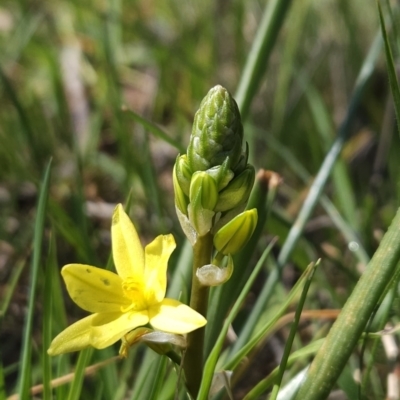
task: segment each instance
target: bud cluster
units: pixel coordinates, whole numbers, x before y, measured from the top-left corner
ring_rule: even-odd
[[[173,176],[176,210],[182,227],[191,244],[195,245],[198,238],[210,233],[214,236],[214,247],[223,255],[230,255],[240,250],[252,235],[257,222],[257,213],[255,209],[243,212],[246,207],[248,199],[254,183],[255,175],[254,167],[248,163],[248,145],[243,150],[243,128],[238,107],[234,99],[226,89],[218,85],[211,89],[203,100],[195,116],[193,127],[187,154],[178,156],[174,167]],[[204,269],[209,275],[211,267],[220,268],[211,264]]]

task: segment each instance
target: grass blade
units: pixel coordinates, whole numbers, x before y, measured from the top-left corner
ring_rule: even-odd
[[[391,48],[387,34],[384,18],[382,12],[381,5],[379,0],[377,0],[377,3],[379,15],[381,29],[384,42],[385,51],[387,66],[389,81],[394,102],[394,106],[397,119],[397,127],[400,136],[400,90],[399,86]]]
[[[305,281],[309,275],[309,269],[312,267],[308,267],[298,280],[291,290],[287,295],[284,301],[280,305],[279,309],[275,314],[272,319],[268,320],[237,353],[232,356],[224,365],[223,369],[228,370],[232,370],[236,368],[244,357],[252,351],[260,341],[260,340],[264,338],[274,329],[276,324],[280,318],[284,315],[287,309],[294,300],[305,283]]]
[[[285,372],[293,342],[296,334],[297,329],[308,292],[315,271],[320,262],[320,259],[316,264],[311,264],[308,274],[307,279],[304,285],[300,299],[296,308],[295,316],[290,331],[285,347],[281,362],[279,366],[279,370],[278,374],[277,379],[274,385],[270,400],[276,400],[278,395],[284,373]]]
[[[172,138],[159,127],[155,124],[142,117],[133,111],[129,109],[124,109],[131,118],[142,125],[145,129],[152,133],[155,136],[169,144],[177,149],[181,153],[186,153],[186,148]]]
[[[22,347],[21,356],[19,381],[18,385],[20,398],[24,399],[29,397],[29,391],[31,384],[30,380],[31,362],[31,336],[34,317],[36,292],[36,288],[38,280],[41,257],[41,252],[44,228],[47,202],[49,189],[51,164],[51,159],[45,171],[38,201],[37,211],[34,232],[32,261],[31,266],[30,289],[28,301],[28,309],[25,323]]]
[[[50,382],[52,378],[51,363],[50,356],[47,355],[47,350],[50,344],[52,336],[52,315],[53,303],[52,278],[55,271],[54,265],[56,266],[55,240],[53,234],[50,239],[49,252],[45,273],[44,291],[43,320],[43,328],[42,339],[43,345],[42,349],[43,367],[43,399],[48,400],[52,399],[52,394]]]
[[[246,119],[251,102],[259,86],[262,77],[266,69],[266,65],[275,43],[279,32],[292,0],[273,0],[267,2],[259,29],[251,49],[235,95],[235,98],[239,107],[243,120]]]
[[[339,130],[338,135],[335,141],[332,145],[317,175],[308,195],[283,247],[278,258],[278,263],[281,268],[287,262],[293,249],[303,230],[305,225],[321,195],[327,181],[344,144],[348,137],[350,132],[350,125],[357,107],[361,98],[361,95],[372,73],[381,48],[381,37],[377,36],[371,47],[359,73],[345,119]]]
[[[12,297],[17,285],[20,276],[26,264],[26,258],[24,257],[23,259],[17,262],[14,269],[9,283],[6,289],[0,308],[0,323],[7,312]]]
[[[80,352],[78,360],[76,364],[76,368],[74,374],[74,378],[68,396],[68,400],[78,400],[81,398],[81,394],[83,382],[85,375],[85,369],[88,365],[94,351],[94,348],[88,348]]]
[[[161,357],[161,360],[157,367],[154,383],[151,393],[148,398],[150,400],[155,400],[159,399],[161,392],[164,379],[163,378],[166,372],[168,362],[168,358],[166,357]]]
[[[258,399],[267,389],[273,385],[277,378],[279,373],[279,365],[265,378],[252,388],[250,392],[245,396],[244,400],[251,400]],[[319,339],[300,349],[291,354],[288,360],[287,366],[289,366],[299,359],[307,358],[311,355],[314,355],[319,349],[323,343],[324,339]]]
[[[1,400],[5,400],[6,398],[5,386],[4,371],[3,363],[0,360],[0,398]]]
[[[372,73],[381,48],[381,37],[378,35],[372,45],[359,73],[349,107],[345,118],[339,130],[338,135],[331,147],[313,183],[298,215],[279,254],[278,261],[278,268],[273,270],[270,275],[260,294],[259,298],[265,304],[273,292],[274,287],[279,278],[283,268],[293,251],[303,231],[305,226],[322,194],[323,190],[337,159],[350,132],[350,123],[354,115],[355,110],[359,102],[362,93]],[[261,307],[257,302],[255,307]]]

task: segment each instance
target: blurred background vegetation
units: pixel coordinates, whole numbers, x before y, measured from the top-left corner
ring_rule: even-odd
[[[187,147],[195,110],[210,87],[220,83],[235,95],[264,11],[265,1],[220,0],[216,1],[172,0],[68,0],[3,0],[0,5],[0,234],[1,359],[8,395],[15,391],[25,312],[28,300],[29,272],[38,189],[49,160],[53,160],[43,248],[43,265],[53,264],[57,270],[66,263],[77,262],[105,267],[109,256],[111,213],[116,203],[131,199],[131,214],[145,244],[157,234],[172,232],[181,248],[184,238],[175,214],[171,174],[176,155]],[[271,217],[262,234],[265,238],[277,235],[283,240],[296,216],[346,114],[357,75],[380,26],[374,0],[298,0],[291,3],[270,56],[264,63],[255,95],[245,116],[245,139],[250,145],[251,162],[257,167],[276,171],[284,178]],[[340,308],[352,289],[363,267],[363,258],[355,255],[360,245],[365,251],[364,261],[373,254],[399,203],[400,143],[395,133],[395,120],[383,52],[352,119],[350,136],[325,191],[348,228],[357,235],[358,241],[349,242],[322,206],[318,206],[304,229],[302,245],[294,253],[283,275],[283,288],[292,286],[299,274],[310,261],[323,257],[323,264],[316,276],[318,284],[309,296],[309,308]],[[33,333],[33,383],[41,383],[40,360],[43,284],[40,276]],[[66,298],[67,312],[57,316],[53,327],[55,334],[80,315],[80,311]],[[167,139],[138,119],[138,115],[162,129]],[[304,326],[305,335],[312,335],[327,324]],[[399,52],[397,35],[391,35],[395,59]],[[245,307],[251,307],[260,289],[258,284]],[[278,352],[269,348],[269,361],[274,364]],[[388,16],[396,34],[397,14]],[[385,392],[384,381],[376,387],[377,394]],[[59,291],[54,302],[61,302],[65,295]],[[280,335],[270,347],[279,349]],[[179,255],[177,250],[171,264],[171,272]],[[256,250],[253,265],[265,243]]]

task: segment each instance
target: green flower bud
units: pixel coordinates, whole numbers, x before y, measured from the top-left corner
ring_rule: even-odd
[[[192,174],[187,158],[187,157],[186,153],[185,155],[178,156],[175,163],[176,173],[176,178],[182,190],[185,194],[187,196],[189,196],[190,185]]]
[[[205,172],[196,172],[192,177],[190,188],[190,202],[195,208],[199,207],[210,210],[213,210],[217,203],[218,199],[218,190],[216,182],[214,178]]]
[[[183,191],[177,177],[177,162],[174,166],[173,171],[173,183],[175,195],[175,202],[176,206],[183,214],[187,215],[187,209],[189,201],[188,197]]]
[[[217,184],[218,190],[219,191],[225,188],[232,179],[234,177],[234,173],[229,169],[229,157],[227,157],[223,164],[211,168],[205,171],[208,174],[214,178]]]
[[[244,170],[230,182],[226,188],[219,193],[219,199],[214,211],[218,212],[220,211],[222,212],[233,209],[241,204],[244,204],[248,199],[254,183],[255,177],[255,171],[252,165],[248,164]]]
[[[243,127],[241,121],[240,113],[236,102],[227,90],[221,86],[218,85],[211,89],[203,100],[195,116],[190,142],[188,148],[188,161],[192,171],[204,171],[215,166],[223,164],[226,158],[229,157],[231,170],[235,170],[242,153]]]
[[[218,200],[218,194],[217,185],[213,177],[204,172],[200,172],[193,173],[190,189],[190,203],[188,207],[189,221],[200,237],[209,232],[212,226],[212,220],[215,214],[213,210]]]
[[[258,218],[257,209],[250,209],[238,215],[219,230],[215,235],[213,240],[215,248],[221,253],[225,255],[232,254],[232,255],[236,253],[245,245],[252,235],[256,227]]]

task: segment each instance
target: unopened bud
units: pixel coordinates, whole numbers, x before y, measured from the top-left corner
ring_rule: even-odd
[[[241,204],[246,203],[249,197],[254,183],[255,177],[255,171],[252,165],[248,164],[246,168],[237,176],[230,182],[226,188],[219,193],[218,202],[215,208],[216,212],[220,211],[223,212],[234,208]]]
[[[252,235],[256,227],[258,218],[257,209],[250,209],[238,215],[220,229],[214,236],[214,247],[220,252],[225,255],[238,253],[237,252],[245,245]]]
[[[190,169],[186,154],[177,157],[175,164],[176,174],[176,178],[183,192],[188,196],[189,196],[190,185],[191,181],[192,173],[191,169]]]
[[[188,206],[189,200],[188,196],[184,193],[179,182],[177,178],[176,170],[177,164],[175,164],[173,170],[173,184],[175,196],[175,202],[176,206],[183,214],[187,215],[187,208]]]
[[[201,103],[200,107],[195,116],[190,142],[188,148],[188,161],[192,171],[204,171],[217,165],[221,165],[228,156],[230,160],[230,167],[234,170],[242,154],[243,127],[241,121],[240,113],[236,102],[227,90],[221,86],[218,85],[211,89]]]
[[[218,200],[218,191],[216,183],[214,178],[204,172],[196,172],[192,178],[190,189],[190,203],[195,207],[199,207],[204,208],[209,210],[213,210]]]
[[[202,236],[209,232],[212,226],[212,219],[216,213],[213,210],[218,200],[218,192],[216,183],[213,177],[212,177],[205,172],[196,172],[192,177],[190,189],[190,203],[188,207],[189,220],[199,236]]]
[[[205,171],[208,174],[214,178],[217,184],[218,191],[220,191],[226,187],[232,179],[234,175],[233,171],[229,168],[229,158],[227,157],[223,164],[211,168]]]

